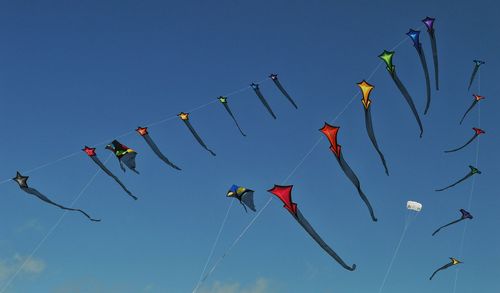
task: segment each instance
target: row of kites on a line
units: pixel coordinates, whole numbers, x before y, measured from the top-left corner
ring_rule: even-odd
[[[355,270],[356,265],[349,266],[340,257],[319,235],[313,228],[299,210],[297,204],[292,201],[292,185],[286,186],[275,185],[269,192],[279,198],[283,203],[284,207],[311,237],[318,243],[320,247],[344,268],[351,271]],[[342,170],[355,187],[359,195],[367,207],[372,220],[377,221],[374,211],[367,197],[362,190],[360,182],[355,173],[344,159],[337,137],[340,128],[326,123],[320,130],[327,138],[330,144],[330,148]],[[358,84],[362,94],[362,104],[364,108],[366,129],[369,137],[382,162],[386,174],[389,175],[387,164],[375,138],[370,109],[371,103],[370,94],[374,87],[364,80]],[[378,56],[385,62],[387,71],[410,107],[420,128],[420,137],[422,137],[423,129],[418,113],[410,94],[397,75],[396,68],[392,61],[395,51],[385,51]],[[118,160],[121,169],[125,172],[125,167],[138,174],[135,161],[137,152],[116,140],[114,140],[104,148],[113,152]],[[83,210],[64,206],[53,201],[36,189],[29,186],[27,182],[29,177],[17,172],[14,180],[24,192],[33,195],[47,203],[58,207],[64,210],[79,212],[92,221],[99,223],[100,219],[93,218]],[[424,72],[427,98],[424,114],[428,112],[431,100],[431,88],[428,67],[419,37],[420,31],[410,29],[407,34],[411,39],[416,49]],[[238,199],[245,211],[249,209],[255,212],[254,197],[254,191],[241,186],[233,185],[227,193],[227,197]],[[98,157],[95,148],[85,146],[83,150],[102,171],[108,175],[131,197],[137,201],[136,196],[122,183],[120,179],[109,170]],[[181,169],[167,158],[156,144],[149,134],[147,127],[139,127],[135,130],[145,141],[158,158],[171,167],[180,171]],[[435,88],[439,91],[438,59],[434,25],[434,18],[427,17],[423,21],[430,36],[435,72]],[[208,148],[189,120],[189,113],[181,112],[178,116],[185,124],[199,144],[214,156],[214,152]],[[284,96],[296,109],[298,106],[280,82],[277,74],[271,74],[269,77]],[[276,120],[276,116],[262,93],[258,84],[252,83],[251,87],[271,116]],[[475,166],[469,166],[470,170],[467,174],[455,182],[435,191],[443,191],[456,185],[476,174],[482,174]],[[218,98],[242,135],[246,136],[239,125],[234,114],[229,106],[227,97],[222,96]],[[460,209],[460,218],[438,228],[432,235],[438,233],[441,229],[473,217],[468,211]],[[474,134],[464,145],[444,152],[453,152],[463,149],[478,137],[486,132],[478,128],[473,128]],[[469,90],[478,72],[480,66],[486,63],[482,61],[474,60],[474,66],[468,86]],[[461,125],[467,115],[484,97],[474,94],[474,100],[460,120]],[[461,262],[453,257],[450,262],[439,268],[433,273],[430,279],[439,271],[461,263]],[[419,213],[423,206],[416,202],[408,201],[407,208]]]

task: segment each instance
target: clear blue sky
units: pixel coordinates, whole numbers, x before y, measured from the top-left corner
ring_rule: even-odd
[[[192,113],[191,122],[217,156],[213,157],[198,145],[181,121],[175,118],[150,128],[150,134],[167,156],[184,170],[179,173],[160,162],[135,132],[119,139],[138,152],[137,167],[141,174],[122,173],[114,157],[106,163],[140,199],[135,202],[129,199],[110,178],[101,173],[74,205],[104,220],[94,224],[77,214],[67,214],[11,283],[8,292],[123,292],[192,292],[228,206],[225,194],[232,183],[254,189],[258,210],[270,199],[266,190],[292,174],[287,183],[295,185],[293,195],[303,214],[331,246],[349,263],[358,264],[356,272],[347,272],[329,258],[302,230],[277,200],[273,201],[198,292],[224,293],[233,292],[338,292],[347,293],[378,292],[404,225],[406,200],[422,201],[424,209],[406,233],[383,292],[454,292],[455,268],[440,273],[431,283],[427,277],[453,255],[464,261],[458,275],[456,293],[500,291],[498,283],[500,253],[498,180],[499,169],[497,100],[500,41],[497,1],[256,1],[0,1],[0,118],[2,122],[0,180],[12,178],[17,170],[27,171],[76,152],[72,157],[29,173],[31,185],[59,203],[69,205],[96,172],[96,167],[80,150],[85,144],[97,144],[133,130],[138,126],[174,116],[181,111],[188,111],[276,72],[300,106],[296,111],[267,80],[261,87],[279,118],[274,122],[250,89],[228,99],[247,137],[242,137],[218,101]],[[297,170],[291,173],[322,134],[317,130],[338,115],[358,90],[356,83],[369,76],[379,63],[377,55],[403,41],[409,28],[420,28],[425,15],[434,16],[441,71],[441,90],[434,94],[429,116],[422,116],[425,132],[421,140],[409,108],[382,66],[373,76],[372,111],[375,130],[392,175],[387,178],[366,134],[362,104],[358,96],[334,124],[341,126],[339,137],[345,158],[357,173],[380,221],[372,223],[364,206],[323,139]],[[60,218],[63,212],[23,193],[13,181],[0,184],[0,286],[4,286]],[[452,227],[432,238],[433,229],[458,217],[458,210],[468,206],[472,180],[440,194],[433,191],[464,175],[475,161],[476,143],[452,155],[441,151],[467,141],[478,121],[477,108],[461,127],[458,120],[473,99],[467,85],[475,58],[488,61],[481,71],[481,94],[486,96],[481,108],[481,126],[487,133],[480,140],[478,168],[484,173],[476,178],[470,211],[476,218],[468,222],[463,244],[464,222]],[[394,62],[401,80],[407,85],[422,115],[425,104],[424,79],[415,49],[408,40],[397,48]],[[214,256],[218,258],[253,217],[234,205]],[[423,28],[421,37],[433,78],[429,37]],[[97,149],[103,161],[109,156],[102,143]],[[479,91],[477,81],[472,91]]]

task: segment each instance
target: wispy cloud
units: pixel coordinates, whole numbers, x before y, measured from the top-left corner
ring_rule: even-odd
[[[239,282],[231,283],[224,283],[217,281],[213,283],[210,287],[203,287],[198,290],[199,293],[269,293],[274,292],[270,287],[270,283],[267,279],[259,278],[255,282],[251,284],[246,286],[242,286]]]
[[[30,258],[16,254],[14,256],[4,260],[0,260],[0,281],[2,282],[7,280],[13,276],[21,268],[18,275],[29,275],[31,276],[40,274],[44,271],[46,266],[44,261],[40,259],[34,258]]]

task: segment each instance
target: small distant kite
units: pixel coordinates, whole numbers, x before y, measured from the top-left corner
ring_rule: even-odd
[[[24,176],[17,172],[16,176],[12,180],[16,181],[21,189],[22,190],[27,193],[35,196],[41,200],[47,203],[55,206],[60,208],[61,209],[71,211],[76,211],[81,213],[85,216],[90,220],[95,222],[99,222],[100,220],[99,219],[95,219],[89,216],[87,213],[80,209],[69,208],[58,204],[52,201],[47,197],[38,191],[37,189],[29,187],[27,183],[29,176]]]
[[[233,184],[225,196],[229,197],[236,198],[244,208],[247,213],[247,207],[253,211],[255,212],[256,211],[254,203],[254,191],[240,186],[234,185]]]
[[[480,100],[485,99],[485,97],[479,95],[473,94],[474,99],[471,105],[466,111],[462,117],[460,121],[460,123],[461,125],[463,121],[468,114],[476,105]]]
[[[408,33],[405,34],[409,37],[410,37],[417,52],[421,63],[424,74],[426,85],[426,92],[427,100],[425,108],[424,114],[427,114],[431,101],[431,97],[430,80],[428,68],[425,56],[425,54],[422,48],[419,37],[420,35],[420,31],[416,30],[410,29]]]
[[[440,227],[436,230],[433,232],[432,236],[434,236],[442,229],[449,226],[460,222],[467,219],[471,220],[473,217],[470,213],[463,209],[460,209],[461,216],[460,219],[453,221],[447,224]]]
[[[450,150],[445,151],[445,153],[448,153],[455,152],[464,148],[477,138],[480,135],[486,133],[482,129],[476,128],[475,127],[471,129],[473,129],[475,133],[465,144],[460,147]]]
[[[276,119],[276,116],[272,110],[269,104],[261,92],[258,84],[253,83],[250,85],[262,103],[268,111],[273,118]]]
[[[485,62],[483,61],[477,60],[473,60],[474,64],[474,66],[472,74],[469,82],[468,89],[469,91],[470,89],[470,88],[481,65],[485,64]]]
[[[330,149],[334,154],[340,166],[345,174],[350,180],[356,188],[360,197],[364,202],[368,209],[370,214],[373,221],[377,221],[372,207],[368,199],[362,190],[360,182],[357,176],[344,159],[341,150],[341,145],[338,144],[337,139],[337,135],[340,127],[332,126],[325,122],[325,124],[320,130],[328,139],[330,143]]]
[[[131,170],[136,173],[139,174],[139,173],[136,169],[136,164],[135,159],[137,154],[138,153],[133,150],[122,144],[118,141],[117,140],[113,140],[110,144],[108,144],[105,148],[113,152],[119,161],[120,165],[120,167],[125,173],[125,169],[124,165],[126,166]]]
[[[164,162],[171,167],[177,170],[181,170],[181,169],[170,161],[161,151],[156,144],[152,139],[149,134],[148,129],[147,127],[139,127],[135,130],[140,136],[144,138],[144,139],[148,145],[157,156]]]
[[[281,84],[278,78],[278,75],[276,74],[270,74],[269,76],[272,80],[276,86],[281,92],[289,101],[297,110],[298,108],[298,107],[294,101],[288,93]]]
[[[214,156],[216,156],[216,155],[212,150],[208,149],[207,145],[204,142],[198,134],[191,124],[189,120],[189,113],[186,113],[182,112],[179,114],[178,115],[188,128],[192,134],[201,146],[211,154]]]
[[[336,252],[332,250],[328,244],[324,241],[309,223],[303,216],[298,208],[297,204],[292,201],[292,197],[291,193],[293,185],[286,186],[274,185],[274,187],[268,191],[279,198],[284,204],[284,208],[288,210],[289,212],[294,218],[313,239],[321,246],[324,251],[328,254],[335,260],[345,269],[350,271],[354,271],[356,269],[356,265],[354,263],[351,267],[345,263]]]
[[[96,151],[95,153],[95,148],[91,148],[87,146],[85,146],[82,150],[100,167],[102,171],[115,180],[126,193],[135,200],[139,199],[138,198],[132,194],[118,178],[103,164],[97,156]]]
[[[468,174],[456,182],[444,188],[436,190],[437,192],[443,191],[452,187],[464,181],[470,177],[471,177],[476,174],[481,174],[481,171],[480,171],[476,168],[472,166],[469,166],[469,167],[471,170]]]
[[[218,99],[224,107],[236,125],[238,129],[242,135],[242,136],[246,136],[246,135],[242,130],[238,123],[229,106],[227,100],[229,98],[222,96],[221,95]]]
[[[426,18],[421,21],[425,24],[425,25],[431,41],[431,45],[433,57],[435,76],[436,91],[437,90],[439,90],[439,78],[438,67],[439,69],[438,62],[438,58],[436,41],[435,32],[433,25],[434,25],[435,18],[426,17]]]
[[[395,67],[393,64],[392,59],[395,53],[394,51],[388,51],[384,50],[378,57],[382,59],[386,64],[386,68],[391,77],[410,107],[417,122],[420,130],[420,138],[423,134],[423,127],[419,115],[412,98],[408,91],[401,81],[397,75]]]
[[[364,80],[357,84],[360,88],[362,92],[363,97],[361,101],[364,107],[365,117],[365,122],[367,133],[371,141],[381,160],[385,170],[385,174],[389,175],[389,173],[386,162],[385,158],[378,145],[373,128],[371,113],[371,105],[370,94],[374,87],[370,84]]]
[[[439,268],[435,271],[433,273],[429,279],[432,280],[436,273],[442,270],[444,270],[448,268],[459,264],[463,262],[451,257],[450,259],[451,261],[445,265]]]
[[[407,201],[407,208],[408,210],[412,210],[418,212],[420,212],[422,209],[422,204],[414,201]]]

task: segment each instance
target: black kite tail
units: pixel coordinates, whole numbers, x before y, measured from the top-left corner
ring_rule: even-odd
[[[479,65],[475,64],[474,67],[469,83],[468,88],[469,91],[470,89],[472,84],[479,69]]]
[[[460,123],[461,125],[467,115],[474,107],[478,102],[477,100],[474,100],[470,107],[468,108],[462,117],[460,121]]]
[[[181,170],[181,169],[170,161],[161,151],[155,143],[148,134],[144,134],[143,137],[148,145],[159,158],[168,165],[173,168],[177,170]]]
[[[424,73],[426,85],[426,98],[427,96],[426,104],[424,112],[424,116],[428,111],[430,106],[431,100],[431,91],[430,78],[427,64],[425,54],[423,50],[420,45],[420,48],[418,49],[417,50]]]
[[[259,88],[258,87],[254,87],[253,89],[263,105],[264,105],[272,117],[275,119],[277,118],[267,101],[262,94]]]
[[[214,156],[216,156],[216,154],[211,150],[210,150],[198,134],[192,126],[190,122],[187,120],[183,120],[189,129],[192,134],[198,142],[203,148],[209,152]]]
[[[431,46],[432,50],[434,66],[435,76],[436,90],[439,91],[439,70],[438,57],[436,40],[435,33],[433,29],[430,33]]]
[[[480,135],[476,134],[462,146],[455,149],[445,151],[443,152],[448,153],[455,152],[464,148],[477,138]]]
[[[465,220],[461,218],[461,219],[456,220],[449,223],[440,227],[436,230],[433,232],[432,236],[436,236],[434,235],[436,234],[442,229],[449,226],[457,223],[463,220]]]
[[[460,183],[464,181],[470,177],[473,176],[473,173],[471,172],[469,173],[464,177],[456,182],[446,187],[441,189],[437,189],[436,191],[441,192],[439,191],[443,191],[455,186]]]
[[[93,161],[109,176],[115,180],[127,194],[135,200],[139,199],[138,198],[132,194],[118,178],[101,162],[97,156],[90,156]]]
[[[451,263],[449,263],[439,268],[435,271],[433,273],[430,277],[429,280],[432,280],[433,278],[436,274],[438,272],[442,270],[444,270],[452,266],[453,264]]]
[[[420,129],[420,137],[422,137],[423,133],[423,128],[419,115],[412,98],[405,86],[402,83],[398,77],[395,71],[391,74],[391,75],[395,83],[402,94],[406,100],[411,109]]]
[[[384,167],[386,175],[389,175],[389,173],[385,158],[379,147],[377,142],[376,139],[373,128],[371,114],[371,108],[367,108],[369,109],[365,109],[365,119],[366,129],[369,137],[375,149],[379,155],[380,158]]]
[[[227,103],[223,103],[224,106],[226,110],[234,122],[238,129],[242,135],[242,136],[246,136],[246,135],[242,130],[240,126],[232,112],[228,104]]]
[[[298,108],[298,107],[294,101],[281,84],[277,77],[273,79],[272,79],[277,88],[281,91],[281,92],[289,101],[297,110]]]

